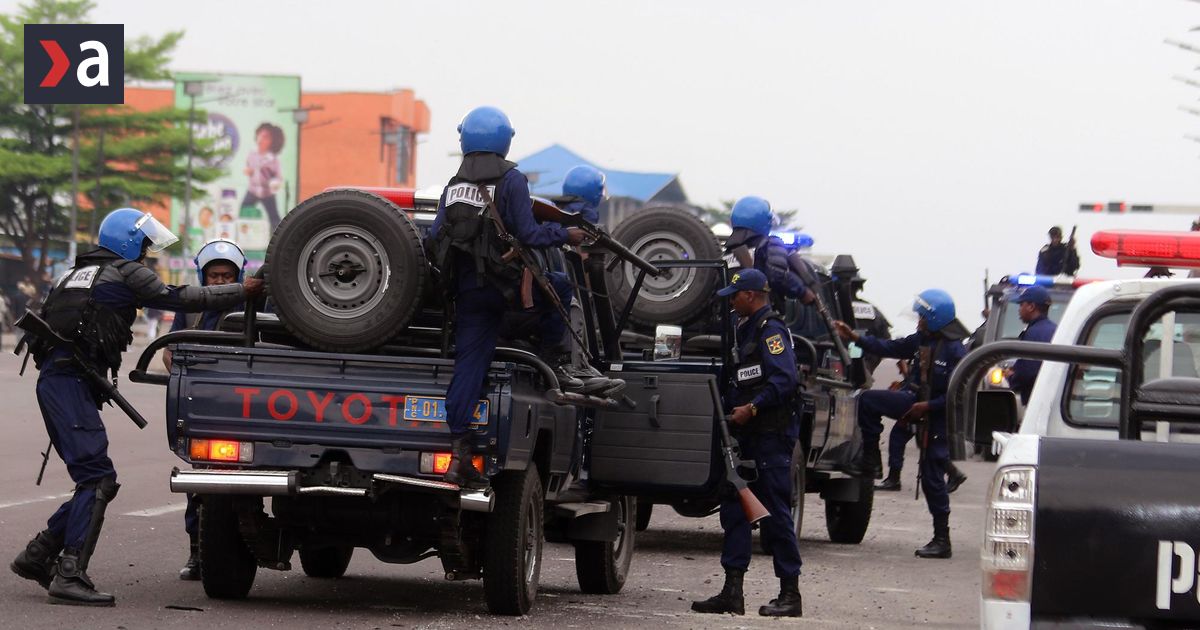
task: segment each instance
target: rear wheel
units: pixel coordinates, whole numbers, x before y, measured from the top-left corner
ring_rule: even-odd
[[[201,567],[201,579],[206,595],[216,599],[241,599],[247,596],[253,584],[257,569],[257,562],[239,530],[238,519],[231,497],[209,495],[201,497],[199,538]]]
[[[310,577],[319,578],[339,578],[344,575],[352,557],[354,548],[347,545],[332,545],[334,546],[314,547],[303,546],[299,550],[299,555],[304,573]]]
[[[646,531],[650,524],[654,506],[653,503],[647,500],[637,500],[636,531]]]
[[[626,580],[634,552],[636,531],[637,498],[626,496],[611,502],[611,509],[616,510],[617,520],[616,538],[612,541],[579,541],[574,543],[577,579],[582,592],[597,594],[615,594],[621,590]]]
[[[700,260],[720,259],[722,255],[720,244],[707,225],[685,210],[671,207],[653,207],[643,209],[621,223],[613,230],[612,237],[649,262],[667,259]],[[657,277],[646,276],[630,315],[631,321],[646,328],[662,324],[685,325],[707,315],[720,279],[712,270],[693,268],[666,269]],[[630,263],[621,263],[612,268],[607,279],[609,288],[613,292],[615,308],[623,308],[631,293],[639,271]]]
[[[524,471],[506,471],[494,478],[493,485],[496,495],[495,510],[488,516],[483,580],[488,609],[492,614],[523,615],[529,611],[536,597],[541,569],[543,538],[543,514],[542,489],[537,469],[532,466]]]
[[[390,202],[372,194],[354,190],[336,190],[314,196],[293,209],[279,225],[271,239],[266,258],[270,266],[270,292],[281,320],[292,334],[306,344],[329,351],[356,352],[371,349],[392,339],[410,320],[418,308],[428,270],[418,231],[406,213]]]
[[[846,544],[860,544],[869,526],[873,506],[874,480],[869,476],[857,479],[859,485],[859,501],[843,501],[825,500],[827,528],[831,542]]]

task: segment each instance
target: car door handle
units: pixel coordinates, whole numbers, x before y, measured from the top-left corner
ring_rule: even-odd
[[[658,420],[658,410],[660,398],[660,394],[653,394],[650,399],[649,420],[651,425],[655,428],[662,428]]]

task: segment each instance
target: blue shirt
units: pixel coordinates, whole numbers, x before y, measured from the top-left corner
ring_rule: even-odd
[[[1012,375],[1008,378],[1009,386],[1020,395],[1022,404],[1027,404],[1033,386],[1042,364],[1040,360],[1019,359],[1012,365]],[[1057,328],[1056,324],[1043,315],[1029,324],[1019,336],[1019,340],[1049,343],[1052,339]]]
[[[807,291],[807,287],[796,273],[792,271],[788,262],[789,252],[779,237],[769,235],[754,251],[754,267],[766,274],[772,294],[792,298],[801,298]]]
[[[906,337],[895,339],[882,339],[869,335],[861,335],[857,343],[866,352],[888,358],[912,360],[908,381],[909,386],[916,392],[922,387],[921,376],[923,371],[920,359],[922,347],[929,346],[933,348],[932,352],[937,352],[930,370],[929,407],[934,420],[942,419],[945,406],[945,397],[951,375],[959,362],[966,352],[965,346],[958,340],[945,339],[938,335],[917,332]]]
[[[794,397],[798,378],[794,353],[789,332],[784,324],[775,318],[760,327],[760,322],[772,310],[769,306],[765,306],[737,327],[737,336],[739,340],[752,336],[757,336],[758,348],[765,383],[751,400],[743,401],[738,391],[736,377],[733,382],[734,400],[740,404],[753,403],[759,410],[786,403]]]

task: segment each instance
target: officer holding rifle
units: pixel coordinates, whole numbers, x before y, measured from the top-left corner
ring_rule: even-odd
[[[110,594],[97,591],[86,571],[100,534],[107,505],[116,497],[119,486],[112,460],[108,456],[108,439],[98,408],[111,399],[141,427],[146,423],[113,386],[122,354],[132,340],[131,328],[139,306],[193,312],[226,309],[262,292],[263,282],[255,279],[221,286],[167,286],[142,262],[148,252],[159,252],[178,239],[149,214],[129,207],[112,211],[99,226],[99,249],[79,255],[74,266],[58,282],[37,315],[28,313],[16,324],[27,332],[18,350],[27,344],[40,372],[36,388],[37,398],[54,450],[60,455],[75,486],[74,494],[49,518],[46,528],[35,536],[10,565],[11,571],[48,589],[50,603],[93,606],[112,606],[116,599]]]
[[[765,518],[748,515],[743,503],[732,493],[721,503],[720,518],[725,533],[721,562],[725,572],[724,586],[719,594],[706,600],[693,602],[692,608],[695,612],[744,614],[743,579],[750,562],[752,550],[752,519],[760,519],[762,542],[773,558],[775,573],[780,581],[780,596],[759,608],[759,615],[802,617],[802,601],[797,584],[802,563],[790,510],[791,493],[791,459],[796,440],[795,431],[788,431],[794,422],[793,411],[798,381],[798,374],[789,332],[780,315],[771,308],[770,289],[767,278],[760,270],[748,269],[734,275],[730,285],[718,291],[718,295],[728,298],[738,318],[735,341],[736,358],[730,370],[731,384],[725,405],[731,413],[730,422],[742,456],[754,460],[756,477],[748,486],[770,513]]]

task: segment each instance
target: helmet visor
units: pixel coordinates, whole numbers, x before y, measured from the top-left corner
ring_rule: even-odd
[[[177,237],[150,214],[146,213],[135,225],[135,229],[140,229],[145,236],[150,242],[148,249],[151,252],[157,253],[163,250],[178,241]]]
[[[935,309],[924,299],[920,295],[914,296],[913,311],[923,315],[927,313],[932,313]]]

